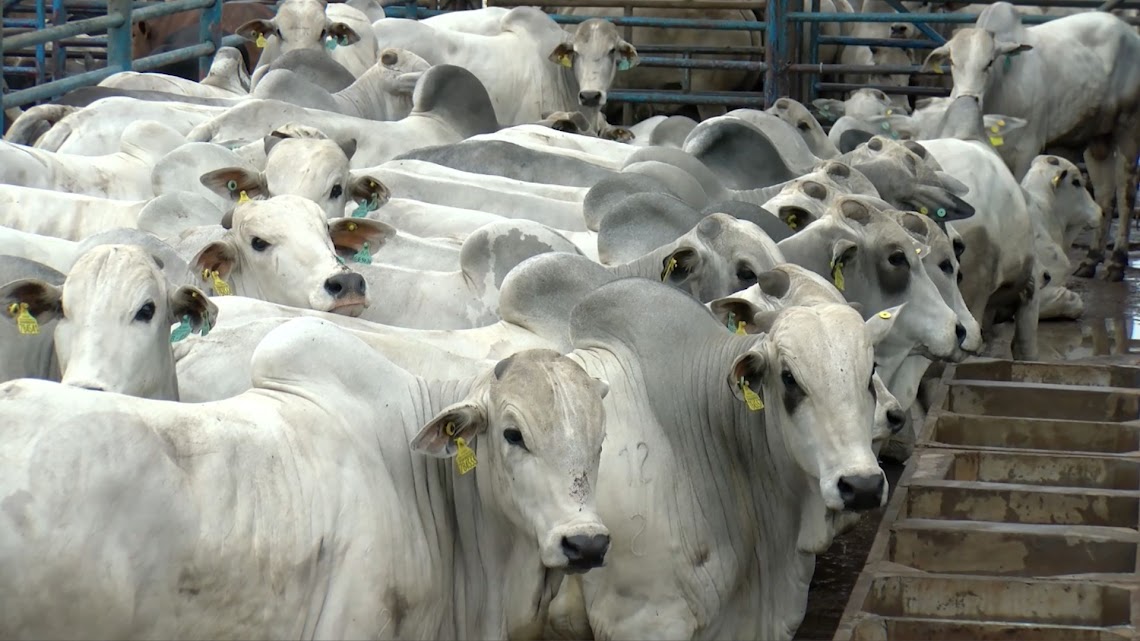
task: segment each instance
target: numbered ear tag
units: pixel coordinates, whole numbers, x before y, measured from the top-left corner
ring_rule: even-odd
[[[1051,183],[1054,188],[1058,187],[1060,183],[1061,179],[1061,175],[1059,174],[1057,175],[1056,175],[1051,179]]]
[[[745,321],[738,321],[736,327],[735,333],[738,335],[746,335],[745,327],[746,325]]]
[[[325,48],[330,51],[337,49],[338,44],[337,39],[330,37],[325,40]]]
[[[242,190],[237,201],[238,204],[249,202],[251,200],[247,194],[246,190]]]
[[[351,217],[356,218],[361,218],[366,217],[369,212],[374,211],[379,208],[375,195],[373,197],[367,200],[363,200],[359,201],[358,207],[352,212]]]
[[[661,282],[665,282],[672,273],[676,267],[677,263],[676,259],[674,257],[670,257],[665,266],[661,274]]]
[[[631,67],[631,63],[628,59],[623,57],[619,61],[616,68],[620,71],[628,71]]]
[[[469,447],[464,439],[454,437],[454,423],[448,423],[445,428],[445,434],[450,438],[454,438],[458,451],[456,457],[456,464],[459,474],[463,475],[469,472],[475,468],[477,464],[476,456],[473,450]]]
[[[362,264],[372,264],[372,257],[369,248],[369,244],[366,240],[359,251],[354,254],[353,258],[354,262]]]
[[[558,61],[560,65],[566,68],[572,68],[572,61],[571,57],[567,54],[563,54],[559,56]]]
[[[786,221],[787,226],[794,231],[798,228],[797,218],[795,214],[789,214]]]
[[[996,136],[992,135],[988,138],[990,142],[993,147],[999,147],[1004,144],[1004,140],[1002,136]]]
[[[176,343],[188,337],[192,331],[192,326],[189,315],[183,315],[181,318],[180,324],[172,330],[170,338],[171,344]]]
[[[13,303],[9,308],[9,314],[15,318],[17,322],[18,333],[22,335],[37,335],[41,332],[38,322],[35,318],[28,310],[28,304],[22,302],[17,304]]]
[[[743,395],[746,405],[750,411],[758,411],[763,409],[764,405],[758,394],[747,385],[745,378],[741,377],[738,382],[738,384]]]
[[[255,41],[255,46],[258,48],[263,48],[267,45],[267,41],[265,37],[264,34],[259,33]]]

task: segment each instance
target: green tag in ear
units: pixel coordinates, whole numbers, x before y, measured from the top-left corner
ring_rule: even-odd
[[[844,291],[845,281],[843,271],[843,265],[842,261],[832,261],[831,266],[834,286],[840,291]]]
[[[367,200],[363,200],[359,201],[358,207],[352,212],[351,217],[356,218],[363,218],[370,212],[378,209],[378,205],[374,196]]]
[[[347,264],[343,257],[339,256],[336,256],[336,259],[339,264],[343,265]]]
[[[626,71],[631,68],[631,64],[629,60],[623,57],[619,61],[616,68],[620,71]]]
[[[337,39],[331,37],[326,39],[325,44],[325,48],[331,51],[335,49],[338,45]]]
[[[179,325],[173,329],[170,338],[171,344],[176,343],[188,337],[192,331],[192,326],[189,315],[183,315]]]
[[[353,255],[354,262],[362,264],[372,264],[372,257],[369,251],[369,244],[366,240],[359,251]]]
[[[200,336],[205,337],[212,330],[209,319],[203,316],[202,322],[202,326],[200,332]]]
[[[1004,58],[1003,67],[1003,71],[1009,72],[1012,64],[1012,56],[1007,54]]]

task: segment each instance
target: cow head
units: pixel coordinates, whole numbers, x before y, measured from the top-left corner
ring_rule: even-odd
[[[930,53],[924,62],[922,71],[944,73],[942,66],[949,62],[954,85],[950,97],[972,96],[978,99],[979,106],[984,107],[984,96],[997,74],[1001,73],[1006,63],[1003,59],[1009,59],[1025,51],[1031,50],[1033,46],[1011,39],[996,39],[992,33],[984,29],[970,27],[957,30],[950,40]]]
[[[236,34],[263,47],[272,46],[277,56],[288,51],[302,49],[323,50],[330,41],[340,46],[355,44],[361,37],[347,24],[330,20],[326,15],[326,3],[316,0],[288,0],[281,4],[274,18],[253,20],[243,24],[236,29]]]
[[[455,484],[479,482],[480,491],[520,532],[514,540],[530,540],[546,568],[583,572],[603,564],[611,537],[596,512],[593,490],[596,486],[604,431],[603,401],[609,385],[588,375],[577,363],[549,349],[520,352],[498,363],[490,373],[479,380],[465,399],[441,410],[412,441],[413,450],[434,457],[453,458],[467,447],[477,444],[478,478],[456,478]]]
[[[236,203],[243,192],[251,199],[282,195],[294,195],[306,198],[318,204],[329,218],[343,216],[349,203],[365,203],[365,209],[374,210],[390,200],[390,191],[379,180],[367,175],[351,176],[349,172],[349,162],[356,149],[356,141],[351,139],[340,144],[322,137],[295,137],[279,130],[265,137],[264,144],[267,155],[265,169],[260,172],[238,167],[225,168],[209,172],[201,176],[201,183],[218,194]]]
[[[667,246],[661,261],[661,280],[688,293],[704,303],[746,288],[756,283],[756,275],[783,261],[783,257],[775,243],[755,224],[720,213],[709,215],[683,236]]]
[[[186,330],[206,333],[216,322],[217,308],[200,289],[191,286],[171,287],[162,272],[160,261],[138,245],[97,245],[83,254],[74,264],[62,286],[57,287],[36,279],[14,281],[0,288],[0,298],[6,309],[15,304],[26,304],[28,312],[41,323],[58,320],[54,332],[55,349],[65,385],[163,400],[179,400],[171,345],[171,324],[178,324]]]
[[[221,239],[211,243],[198,252],[191,264],[204,283],[210,285],[216,294],[223,290],[284,305],[356,316],[369,304],[366,282],[361,275],[353,272],[337,258],[330,233],[330,223],[324,211],[313,201],[296,196],[287,195],[238,203],[229,217],[229,227]]]
[[[603,107],[607,100],[607,91],[612,85],[616,72],[630,69],[638,64],[639,59],[635,48],[619,36],[617,29],[611,22],[596,18],[581,22],[569,42],[560,43],[549,55],[550,61],[571,69],[579,87],[578,101],[581,106],[595,108]]]
[[[1054,155],[1040,155],[1035,158],[1021,183],[1023,188],[1031,198],[1046,205],[1040,213],[1044,223],[1055,241],[1063,247],[1069,247],[1081,232],[1099,225],[1103,215],[1101,207],[1096,203],[1086,186],[1079,169],[1069,161]]]

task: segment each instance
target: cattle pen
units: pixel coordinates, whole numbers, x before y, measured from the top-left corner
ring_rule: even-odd
[[[861,522],[835,537],[828,550],[815,556],[806,611],[795,640],[874,641],[938,641],[1014,639],[1037,641],[1114,641],[1140,638],[1140,260],[1135,243],[1123,249],[1128,269],[1119,284],[1067,277],[1074,272],[1042,272],[1032,287],[1044,288],[1055,276],[1087,303],[1073,318],[1057,322],[1059,315],[1039,324],[1040,357],[1014,361],[1015,350],[964,350],[961,362],[929,355],[934,364],[912,401],[921,407],[922,416],[910,424],[914,437],[902,463],[886,455],[879,459],[888,487],[881,507],[862,512]],[[877,143],[905,147],[887,121],[892,114],[890,95],[918,111],[920,100],[950,96],[950,73],[923,67],[927,53],[947,43],[952,28],[974,24],[981,9],[997,0],[986,0],[968,5],[958,0],[860,0],[864,9],[847,12],[826,10],[841,0],[482,0],[482,8],[538,7],[560,26],[571,27],[598,16],[612,22],[625,40],[636,48],[638,71],[667,71],[673,80],[656,88],[632,88],[616,83],[608,92],[609,122],[627,129],[646,120],[641,114],[664,105],[678,108],[698,126],[712,120],[708,114],[740,108],[774,111],[782,97],[799,100],[807,113],[821,115],[813,123],[825,143],[836,120],[819,103],[841,101],[859,89],[885,93],[883,111],[865,133],[864,149],[875,134]],[[91,87],[123,71],[167,71],[177,62],[197,67],[196,80],[207,76],[218,52],[225,47],[252,47],[253,40],[225,30],[222,10],[231,0],[2,0],[3,26],[0,43],[4,66],[0,131],[6,132],[24,108],[53,102],[75,90]],[[345,216],[327,228],[344,236],[366,222],[389,224],[371,216],[392,197],[403,201],[402,207],[419,198],[395,193],[402,187],[439,178],[422,192],[457,192],[484,186],[455,181],[450,188],[437,188],[460,173],[477,173],[439,164],[431,169],[439,174],[425,177],[431,152],[415,148],[372,163],[348,164],[370,152],[365,135],[355,134],[349,146],[340,140],[302,141],[317,126],[302,125],[300,134],[279,122],[247,140],[228,134],[256,119],[250,118],[224,133],[197,139],[187,134],[178,144],[195,139],[198,149],[209,145],[220,156],[235,157],[238,145],[249,145],[267,162],[271,147],[284,154],[292,146],[321,143],[345,159],[337,171],[347,178],[319,187],[321,197],[331,202],[329,218]],[[506,172],[499,176],[486,168],[480,179],[489,186],[484,220],[493,220],[512,203],[520,202],[564,205],[567,218],[581,218],[577,207],[597,183],[556,185],[541,195],[510,191],[528,180]],[[171,161],[160,175],[173,182],[172,174],[186,174],[193,189],[204,185],[231,207],[222,224],[228,236],[232,231],[235,204],[269,197],[268,170],[221,176],[225,169],[210,169],[218,186],[207,185],[206,174],[181,170]],[[1064,16],[1049,11],[1081,10],[1125,13],[1121,19],[1140,30],[1140,0],[1008,0],[1031,13],[1019,17],[1023,25],[1045,24]],[[462,227],[463,235],[446,228],[445,214],[459,217],[477,207],[431,201],[440,220],[424,224],[425,246],[439,253],[428,257],[441,261],[450,274],[468,245],[452,242],[483,227]],[[145,21],[172,16],[185,16],[197,31],[196,43],[137,56],[134,27]],[[767,189],[784,181],[812,185],[796,196],[823,201],[810,193],[844,193],[825,190],[822,181],[831,179],[828,162],[849,157],[838,154],[831,158],[810,156],[812,162],[757,189],[746,183],[754,177],[743,170],[723,180],[740,179],[723,192],[736,194]],[[418,20],[458,13],[450,0],[376,0],[385,17]],[[920,262],[916,270],[942,271],[953,289],[963,284],[962,251],[942,220],[950,273]],[[336,244],[329,269],[357,268],[374,260],[367,241],[347,252]],[[1044,178],[1051,190],[1073,185],[1084,194],[1090,183],[1075,155],[1067,172]],[[1096,246],[1095,234],[1084,229],[1065,245],[1064,265],[1076,266],[1087,250]],[[843,292],[843,255],[829,254],[819,275],[824,284]],[[853,62],[827,52],[845,47],[887,52],[883,58],[905,62]],[[220,273],[195,263],[194,281],[206,291],[212,278],[214,295],[221,296],[217,283],[231,289]],[[639,40],[645,32],[703,34],[693,40],[668,42]],[[714,73],[730,72],[746,79],[732,88],[714,87],[703,80]],[[666,282],[678,263],[671,253],[661,266],[652,265],[653,286]],[[789,221],[782,213],[768,217],[788,227],[788,237],[808,226],[794,215],[802,210],[789,206],[793,216]],[[492,111],[491,132],[468,135],[477,143],[509,129]],[[732,313],[715,328],[745,335],[745,323]],[[987,335],[986,342],[1010,343],[1011,323],[998,320],[995,339]],[[692,206],[693,214],[728,215],[712,207],[732,200],[713,201],[711,188],[705,210]],[[718,180],[739,166],[763,164],[748,158],[738,164],[718,166],[713,172]],[[676,16],[693,9],[703,12],[739,12],[739,17]],[[621,175],[624,159],[604,168],[590,167],[598,175]],[[574,132],[592,135],[591,144],[621,146],[601,134],[601,130]],[[913,204],[914,218],[933,221],[937,210]],[[981,121],[981,98],[975,98],[982,136],[977,142],[984,146],[990,121]],[[639,211],[629,214],[629,219],[647,227],[658,220]],[[576,239],[594,233],[594,250],[597,255],[600,223],[587,231],[574,230]],[[250,251],[261,252],[271,244],[256,235],[247,245]],[[885,306],[864,311],[855,303],[855,309],[883,319],[892,318]],[[240,0],[276,10],[284,0]],[[442,363],[457,353],[439,347],[431,356]],[[248,74],[243,93],[225,108],[254,95]],[[871,25],[892,35],[870,36],[856,28]],[[387,170],[382,187],[363,172]],[[323,250],[325,218],[317,211],[319,244]],[[733,44],[709,44],[725,33],[734,36]],[[1013,180],[1002,193],[1017,192],[1025,183]],[[352,186],[371,184],[362,201]],[[673,193],[651,194],[656,204],[673,197]],[[467,143],[465,138],[438,146],[449,149]],[[746,379],[739,378],[739,389],[747,404]],[[558,236],[567,243],[564,254],[582,247]],[[525,139],[489,138],[500,145]],[[731,277],[740,274],[737,262],[727,267]],[[994,149],[1006,143],[1000,138],[988,137]],[[399,232],[419,243],[423,239],[400,228]],[[904,141],[917,158],[915,138]],[[887,77],[905,78],[903,85],[882,80]],[[576,159],[591,157],[586,151],[573,150]],[[962,325],[951,321],[949,334],[954,335]],[[692,182],[704,197],[704,184],[694,178]],[[794,121],[785,123],[797,143]],[[1061,151],[1042,148],[1041,154],[1063,155]],[[491,457],[479,452],[484,471]],[[855,278],[848,271],[846,285],[848,293]],[[965,192],[957,192],[954,202],[965,202]],[[748,268],[754,283],[761,270]],[[463,330],[429,328],[440,334]],[[645,15],[654,12],[677,12],[670,16]],[[196,124],[191,131],[202,133],[208,129]],[[504,193],[518,200],[495,200]],[[390,233],[395,238],[399,225],[392,223]],[[645,166],[657,161],[646,153]],[[155,201],[165,195],[155,186]],[[756,40],[751,45],[738,44],[741,39]],[[543,56],[542,65],[557,60]],[[444,267],[422,270],[442,273]],[[449,438],[454,424],[445,424]],[[1033,239],[1017,238],[1030,246]],[[391,322],[403,332],[412,330]],[[714,311],[713,303],[699,301]],[[918,235],[912,226],[904,231]],[[158,342],[166,346],[165,333]],[[0,235],[0,251],[6,237]],[[880,365],[874,362],[872,377]]]

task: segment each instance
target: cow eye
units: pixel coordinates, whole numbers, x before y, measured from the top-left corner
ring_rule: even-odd
[[[810,125],[805,121],[802,121],[798,123],[797,127],[801,130],[806,131],[810,129]]]
[[[901,251],[895,251],[890,254],[888,258],[889,263],[894,266],[898,267],[908,265],[907,260],[905,254]]]
[[[270,247],[270,243],[258,237],[253,237],[250,244],[253,249],[258,252],[262,252]]]
[[[513,428],[508,428],[503,431],[504,438],[508,444],[526,449],[526,445],[522,434],[520,430]]]
[[[608,55],[613,56],[616,54],[616,48],[611,48],[608,53]]]
[[[140,322],[148,323],[152,320],[156,310],[156,305],[152,302],[149,301],[141,306],[133,319]]]
[[[790,370],[784,369],[781,374],[781,379],[784,385],[788,388],[798,388],[798,383],[793,375]]]
[[[939,265],[940,270],[947,275],[952,275],[953,271],[953,267],[952,263],[948,260],[943,260]]]
[[[341,197],[343,193],[342,185],[337,184],[332,187],[330,194],[330,199],[337,199]]]
[[[757,281],[757,277],[753,270],[746,265],[742,264],[737,267],[737,278],[742,282],[754,283]]]
[[[1071,182],[1073,186],[1079,188],[1081,187],[1081,183],[1079,179],[1075,179]]]

